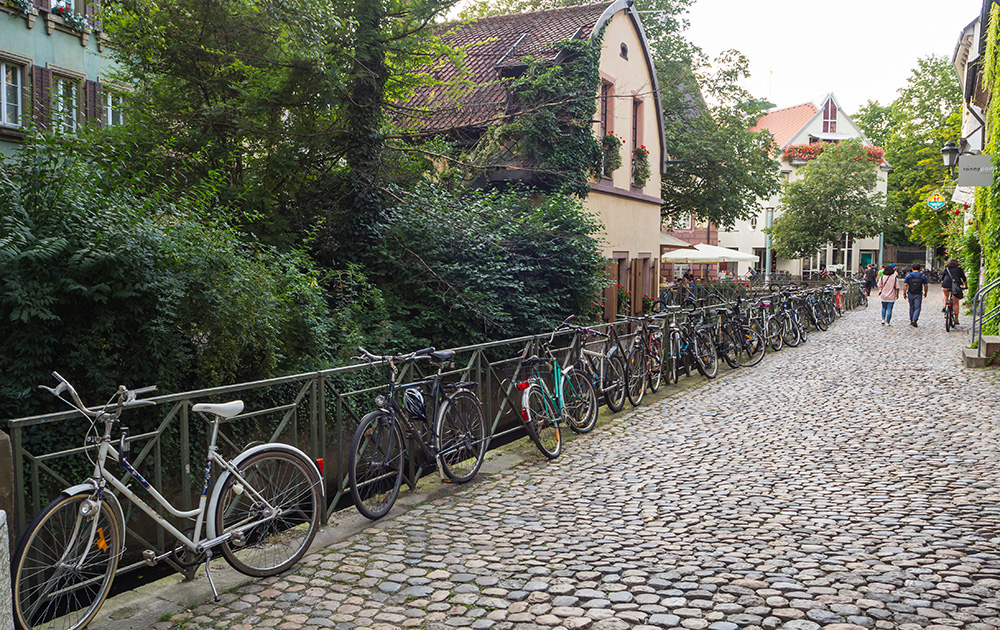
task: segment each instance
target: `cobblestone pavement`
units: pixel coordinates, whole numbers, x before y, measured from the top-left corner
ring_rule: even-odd
[[[572,441],[555,462],[537,458],[442,499],[418,506],[308,558],[291,574],[253,583],[224,595],[223,603],[204,605],[156,625],[249,630],[256,628],[552,628],[610,630],[633,628],[852,630],[859,628],[1000,629],[1000,509],[996,372],[964,370],[958,348],[967,341],[967,328],[946,335],[935,307],[927,308],[920,329],[906,325],[905,303],[899,303],[894,327],[880,327],[877,308],[851,314],[801,347],[770,354],[758,368],[737,371],[619,416],[591,435]]]

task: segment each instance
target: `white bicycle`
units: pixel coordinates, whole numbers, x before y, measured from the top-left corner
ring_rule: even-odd
[[[221,420],[237,416],[245,406],[239,400],[221,404],[196,404],[191,407],[210,423],[208,452],[198,508],[186,511],[176,509],[129,462],[128,428],[122,428],[115,449],[111,432],[124,409],[156,404],[136,397],[156,391],[156,386],[130,390],[121,385],[105,407],[88,410],[68,381],[53,371],[59,385],[43,388],[91,420],[86,439],[88,458],[96,448],[93,477],[64,490],[35,519],[21,537],[12,564],[14,619],[21,629],[73,630],[84,627],[94,618],[106,598],[124,548],[124,513],[112,488],[147,514],[179,542],[173,550],[159,555],[148,549],[142,553],[149,566],[170,556],[184,567],[205,562],[207,578],[217,602],[218,594],[207,566],[217,548],[233,568],[249,576],[270,576],[292,567],[306,552],[317,531],[325,502],[322,476],[315,462],[294,446],[277,443],[260,444],[245,450],[229,462],[215,448]],[[110,456],[167,511],[178,519],[195,520],[190,537],[160,515],[104,466]],[[211,482],[213,463],[220,469],[214,486]]]

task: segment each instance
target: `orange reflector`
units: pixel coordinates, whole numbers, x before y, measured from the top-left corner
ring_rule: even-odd
[[[96,542],[97,546],[101,551],[106,552],[108,551],[108,545],[104,536],[103,532],[103,528],[98,528],[96,531],[97,537]]]
[[[324,459],[322,458],[317,458],[315,461],[321,474],[321,476],[324,472]]]

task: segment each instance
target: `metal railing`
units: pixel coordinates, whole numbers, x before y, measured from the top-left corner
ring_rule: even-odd
[[[185,511],[192,508],[200,489],[202,465],[206,454],[205,423],[190,410],[195,403],[243,398],[248,411],[224,423],[220,430],[220,448],[236,453],[253,443],[275,441],[296,445],[315,459],[323,458],[327,497],[324,524],[337,509],[351,506],[348,482],[348,454],[354,431],[364,414],[374,409],[374,396],[386,388],[384,378],[366,363],[283,377],[154,397],[157,407],[134,409],[124,421],[136,426],[144,423],[145,429],[134,430],[127,439],[132,449],[132,465]],[[32,515],[39,513],[61,490],[90,476],[94,467],[89,461],[95,446],[82,446],[87,422],[75,411],[13,419],[7,422],[12,445],[15,496],[11,535],[18,538]],[[507,438],[524,434],[519,415],[521,394],[514,388],[522,357],[540,353],[551,332],[454,349],[456,367],[445,372],[447,379],[477,382],[488,425],[488,448]],[[119,566],[123,572],[141,565],[140,550],[153,549],[159,554],[171,549],[174,540],[130,503],[125,501],[126,547],[136,552]],[[556,351],[571,356],[583,345],[594,346],[601,340],[581,341],[577,332],[567,331],[558,333]],[[404,366],[396,377],[400,384],[422,377],[429,366],[415,363]],[[628,322],[592,326],[601,330],[615,325],[626,349],[634,335]],[[411,459],[405,479],[412,488],[429,469],[421,469]],[[122,482],[128,483],[129,474],[122,472]],[[174,518],[163,512],[164,517],[178,524]]]
[[[973,298],[971,336],[970,346],[976,348],[978,357],[982,358],[983,344],[983,326],[999,318],[1000,318],[1000,301],[985,313],[986,303],[986,297],[1000,286],[1000,278],[996,278],[978,291]]]

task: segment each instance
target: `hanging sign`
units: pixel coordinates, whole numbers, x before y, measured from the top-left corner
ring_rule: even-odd
[[[992,186],[994,179],[994,167],[992,155],[964,155],[959,157],[958,168],[958,185],[971,187],[978,186]]]
[[[931,196],[930,195],[926,201],[927,206],[934,210],[937,210],[941,208],[945,205],[947,201],[945,197],[939,192],[935,192]]]

